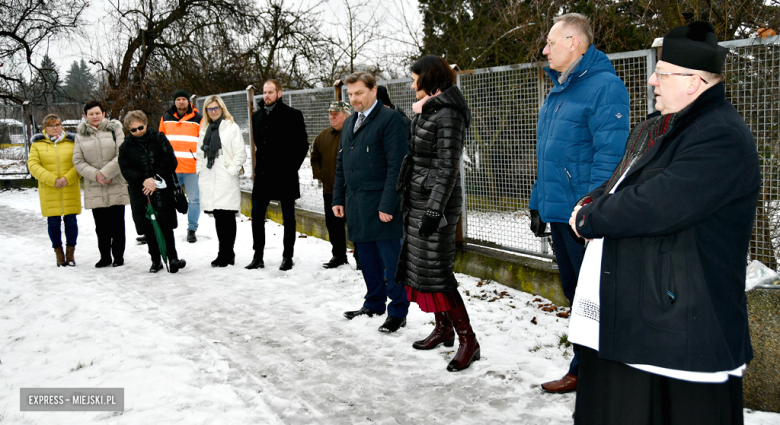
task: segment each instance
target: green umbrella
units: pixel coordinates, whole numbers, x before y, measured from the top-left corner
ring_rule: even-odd
[[[146,217],[151,221],[154,231],[155,236],[163,262],[168,270],[167,248],[164,237],[157,218],[158,213],[157,212],[152,205],[148,194],[147,199],[148,203],[146,209]]]

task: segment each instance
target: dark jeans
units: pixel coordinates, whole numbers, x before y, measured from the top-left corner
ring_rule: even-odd
[[[75,247],[77,242],[78,233],[77,214],[70,214],[63,217],[57,216],[48,217],[48,232],[53,248],[62,247],[61,230],[61,224],[63,220],[65,224],[65,233],[67,246]]]
[[[332,245],[332,256],[338,258],[346,258],[346,236],[345,229],[346,221],[344,217],[336,217],[332,209],[333,194],[323,193],[325,208],[325,215],[326,225],[331,245]]]
[[[582,368],[577,385],[574,420],[575,425],[666,425],[670,424],[701,425],[724,424],[743,425],[743,378],[731,376],[724,383],[705,383],[691,382],[652,374],[621,363],[600,358],[598,352],[587,347],[582,347]]]
[[[147,239],[148,251],[153,261],[160,258],[161,252],[154,230],[153,224],[150,220],[146,225],[144,233]],[[167,260],[178,259],[178,256],[175,245],[175,239],[173,229],[168,228],[167,226],[161,225],[161,229],[164,239]]]
[[[255,257],[262,258],[265,244],[265,218],[270,199],[253,199],[252,204],[252,218],[253,248],[255,252]],[[296,236],[296,228],[295,205],[294,200],[282,200],[280,203],[282,211],[284,231],[283,242],[284,249],[283,254],[284,258],[292,258],[294,253],[294,247]]]
[[[92,209],[98,241],[98,246],[101,258],[101,260],[112,261],[112,255],[114,260],[123,260],[126,242],[125,235],[125,205],[116,205],[108,207]]]
[[[388,297],[392,300],[387,307],[388,316],[402,318],[407,316],[409,304],[404,284],[395,282],[396,269],[401,249],[401,239],[394,239],[366,242],[355,242],[356,249],[359,253],[361,268],[367,287],[367,293],[365,297],[364,307],[373,311],[386,311],[385,303]],[[385,285],[385,271],[388,279]]]
[[[218,257],[223,258],[230,259],[235,257],[234,248],[237,230],[236,217],[236,211],[222,210],[214,210],[213,214],[215,221],[216,229],[219,242],[219,250]]]
[[[550,223],[551,233],[560,275],[560,279],[564,294],[569,300],[572,305],[577,285],[580,270],[584,256],[584,246],[576,241],[577,238],[567,223],[554,222]],[[573,348],[574,354],[568,373],[577,376],[579,371],[580,351],[580,347],[575,344]]]

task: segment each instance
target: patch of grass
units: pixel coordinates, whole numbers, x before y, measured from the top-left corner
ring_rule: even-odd
[[[567,333],[560,333],[562,334],[557,334],[555,335],[559,337],[558,347],[564,346],[564,350],[572,346],[571,342],[568,341],[568,337]]]
[[[536,344],[531,348],[528,351],[532,353],[535,352],[539,351],[542,347],[542,344],[538,341],[536,341]]]

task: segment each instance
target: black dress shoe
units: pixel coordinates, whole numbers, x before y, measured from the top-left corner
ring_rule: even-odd
[[[249,265],[245,266],[246,269],[251,269],[249,270],[260,268],[264,268],[264,263],[263,258],[261,258],[255,257]]]
[[[348,261],[346,257],[340,258],[338,258],[334,256],[328,262],[323,264],[323,267],[327,269],[336,268],[340,266],[345,264],[349,264]]]
[[[169,272],[172,273],[176,273],[181,269],[185,268],[186,264],[186,260],[182,259],[171,259],[169,263]]]
[[[384,314],[384,311],[373,311],[363,307],[356,311],[348,311],[344,313],[344,317],[350,320],[358,316],[362,315],[366,315],[369,317],[373,317],[374,314],[380,316]]]
[[[102,268],[107,267],[112,265],[112,263],[111,259],[102,259],[94,265],[97,268]]]
[[[137,237],[136,240],[139,244],[145,244],[147,243],[147,239],[145,235],[144,235]]]
[[[293,262],[292,258],[283,258],[283,260],[279,268],[279,270],[283,271],[287,271],[291,269],[292,269],[294,263]]]
[[[187,242],[192,243],[196,242],[197,240],[194,230],[188,230],[187,233]]]
[[[156,273],[164,268],[160,260],[159,259],[157,260],[153,260],[152,265],[150,268],[149,272],[152,273]]]
[[[124,265],[124,260],[122,259],[115,259],[112,264],[113,267],[119,267]]]
[[[390,333],[395,332],[401,327],[406,327],[406,318],[401,318],[393,317],[389,316],[385,321],[383,325],[377,329],[381,332]]]

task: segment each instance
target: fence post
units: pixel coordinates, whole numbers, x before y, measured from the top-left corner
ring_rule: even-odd
[[[27,169],[27,173],[30,174],[29,168],[27,164],[27,160],[29,159],[29,152],[30,144],[34,130],[33,129],[34,121],[33,123],[32,107],[31,102],[28,100],[23,102],[22,106],[24,118],[25,119],[26,135],[27,136],[24,144],[25,154],[25,166]]]
[[[252,169],[251,180],[254,185],[254,175],[256,167],[255,146],[253,127],[252,120],[252,116],[254,112],[254,98],[255,88],[253,85],[249,85],[246,89],[247,93],[249,130],[250,146],[252,162]]]
[[[194,110],[197,106],[197,103],[198,95],[196,94],[192,94],[190,98],[190,102]],[[205,117],[205,109],[204,111],[200,111]]]
[[[342,101],[342,87],[344,83],[341,79],[335,81],[333,85],[335,89],[335,99],[337,102]]]

